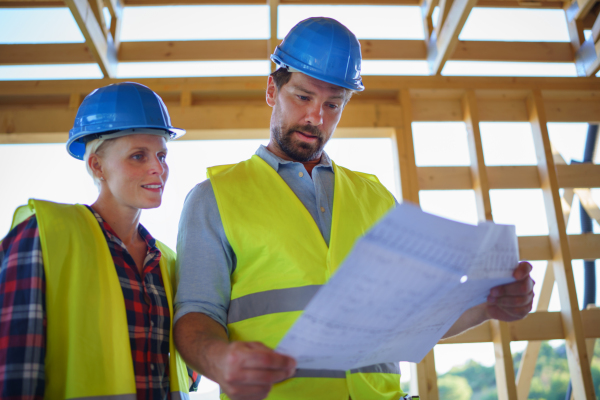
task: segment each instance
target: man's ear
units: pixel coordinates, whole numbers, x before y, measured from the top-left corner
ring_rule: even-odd
[[[277,91],[277,89],[276,85],[272,76],[268,76],[268,81],[266,93],[266,101],[269,106],[273,108],[276,103]]]

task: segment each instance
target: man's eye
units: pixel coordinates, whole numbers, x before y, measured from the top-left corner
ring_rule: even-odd
[[[310,99],[306,96],[298,95],[299,99],[305,101]]]
[[[327,106],[331,109],[337,109],[339,106],[336,104],[330,104]]]
[[[137,160],[141,160],[143,159],[143,155],[141,154],[134,154],[133,156],[132,154],[132,159]]]
[[[165,162],[166,160],[166,155],[161,155],[160,154],[159,159],[161,162]]]

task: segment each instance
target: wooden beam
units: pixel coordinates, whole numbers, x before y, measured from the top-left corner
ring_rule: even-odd
[[[523,352],[516,379],[517,395],[518,400],[527,400],[529,394],[531,382],[535,369],[541,345],[541,341],[530,341]],[[555,280],[554,270],[548,263],[546,269],[539,293],[536,311],[547,311],[549,306]],[[570,216],[574,197],[574,193],[573,189],[565,189],[561,198],[564,221],[567,226]],[[563,158],[554,149],[553,154],[557,165],[562,164],[566,164]]]
[[[420,400],[439,400],[439,391],[437,383],[437,376],[435,368],[435,364],[434,349],[432,349],[419,364],[411,363],[411,380],[410,391],[412,395],[418,395]]]
[[[100,68],[105,77],[110,78],[114,78],[116,72],[117,56],[115,48],[111,37],[105,35],[105,27],[101,26],[102,22],[97,20],[95,16],[92,8],[87,0],[65,0],[65,4],[69,7],[86,41],[87,46]]]
[[[277,36],[278,24],[278,10],[279,0],[267,0],[269,7],[270,13],[270,38],[267,43],[266,49],[267,53],[267,59],[273,54],[276,48],[279,43]],[[276,70],[277,66],[274,62],[271,62],[270,65],[272,72]]]
[[[439,0],[438,17],[434,28],[435,36],[438,37],[440,36],[440,32],[447,18],[454,0]]]
[[[432,37],[428,44],[428,61],[431,74],[436,75],[440,75],[445,63],[453,53],[458,43],[458,37],[464,25],[471,10],[476,5],[476,0],[453,0],[446,19],[434,41]]]
[[[415,159],[412,126],[412,107],[410,95],[408,90],[401,90],[400,95],[400,100],[402,111],[402,124],[396,127],[392,139],[392,148],[395,160],[395,164],[399,167],[396,170],[396,183],[401,192],[402,200],[409,201],[419,205],[419,187]]]
[[[528,316],[521,320],[508,323],[510,341],[522,341],[524,340],[533,341],[565,339],[565,335],[563,327],[563,318],[560,312],[532,312]],[[450,338],[440,340],[439,344],[478,343],[492,342],[492,338],[490,328],[490,321],[486,321],[485,323]],[[600,311],[596,309],[580,311],[583,329],[583,336],[586,338],[600,338]]]
[[[590,218],[593,219],[600,224],[600,210],[593,197],[590,188],[579,188],[574,190],[577,195],[579,199],[581,204]]]
[[[94,58],[90,53],[85,43],[51,43],[49,44],[0,44],[0,65],[16,65],[39,64],[69,64],[90,63],[94,63]]]
[[[482,61],[502,61],[525,62],[573,62],[574,54],[570,44],[565,42],[497,42],[475,41],[459,41],[450,59],[455,60]]]
[[[113,39],[113,43],[114,47],[117,52],[119,51],[121,42],[120,37],[121,32],[122,24],[123,5],[121,0],[103,0],[109,10],[111,17],[110,29],[109,30],[111,35]]]
[[[577,20],[581,20],[585,18],[595,4],[597,0],[573,0],[570,5],[565,10],[568,21]]]
[[[534,373],[541,345],[541,341],[529,341],[522,355],[521,363],[518,370],[516,379],[517,393],[518,400],[527,400],[529,395],[531,380]],[[536,312],[543,312],[547,311],[555,281],[554,276],[554,271],[552,267],[548,265],[543,279],[536,309]]]
[[[207,40],[203,41],[172,41],[126,42],[120,43],[118,54],[120,62],[159,62],[182,61],[233,60],[265,60],[272,54],[268,50],[270,42],[263,40]],[[555,42],[499,42],[459,41],[455,51],[450,58],[454,60],[485,61],[545,62],[573,62],[574,55],[569,43]],[[0,44],[0,64],[68,64],[93,62],[94,58],[83,43],[61,43],[59,44]],[[423,40],[360,40],[364,60],[426,60],[428,51]],[[117,30],[114,34],[118,37],[117,29],[121,23],[112,18],[111,23],[111,30]],[[275,38],[276,45],[280,42]]]
[[[412,129],[412,103],[409,90],[403,89],[398,93],[398,100],[401,106],[401,116],[394,130],[392,137],[392,145],[395,162],[395,174],[397,186],[401,192],[402,201],[409,201],[419,206],[419,190],[417,178]],[[422,400],[439,400],[439,394],[435,364],[434,350],[432,349],[419,364],[411,364],[411,390],[414,394],[418,394]]]
[[[467,190],[473,187],[472,179],[469,167],[417,167],[419,183],[420,190]],[[494,166],[487,168],[487,172],[490,189],[526,189],[541,188],[536,166]],[[596,188],[600,187],[600,165],[590,164],[575,164],[571,165],[557,166],[558,183],[560,188],[579,188],[583,187]]]
[[[478,220],[481,222],[486,221],[493,221],[491,203],[489,193],[490,187],[488,179],[487,169],[485,165],[481,138],[479,114],[477,106],[477,101],[474,91],[468,90],[463,98],[463,108],[464,120],[467,132],[467,139],[470,157],[470,167],[472,187],[475,193]]]
[[[589,360],[587,354],[576,293],[571,262],[571,257],[561,205],[558,181],[554,164],[541,92],[536,90],[532,92],[528,102],[528,108],[538,163],[538,170],[543,193],[550,235],[550,239],[553,256],[551,263],[554,269],[561,303],[561,312],[566,343],[567,355],[573,390],[577,398],[595,398]]]
[[[158,6],[181,5],[208,5],[217,4],[240,5],[263,5],[266,3],[262,0],[222,0],[217,2],[217,0],[178,0],[174,1],[166,0],[126,0],[124,6]],[[508,0],[478,0],[477,7],[529,8],[538,9],[563,9],[563,0],[534,0],[530,1]],[[375,1],[359,0],[282,0],[280,4],[320,4],[329,5],[333,4],[360,5],[411,5],[416,6],[420,5],[420,0],[379,0]],[[11,7],[20,8],[51,7],[64,7],[64,2],[55,0],[0,0],[0,8],[7,8]]]
[[[122,42],[119,52],[119,62],[157,62],[180,61],[237,60],[266,60],[268,55],[267,51],[268,41],[262,40],[208,40],[204,41],[173,41],[151,42]]]
[[[599,103],[597,99],[600,92],[600,79],[592,78],[503,77],[419,76],[366,76],[362,78],[367,89],[357,99],[372,93],[396,91],[403,89],[426,91],[431,94],[431,98],[435,98],[436,94],[453,93],[452,98],[458,100],[459,111],[456,118],[462,119],[460,108],[460,99],[467,87],[476,91],[496,92],[503,98],[513,92],[519,95],[519,101],[524,101],[527,91],[537,89],[554,94],[551,101],[562,93],[568,94],[579,93],[583,96],[589,94],[588,98],[582,98],[578,103],[588,102],[595,104]],[[136,81],[150,87],[157,92],[179,92],[185,89],[195,92],[217,92],[236,93],[257,92],[264,93],[266,81],[266,77],[200,77],[198,78],[150,78],[136,79]],[[122,79],[109,79],[101,81],[94,79],[90,80],[7,81],[0,81],[0,96],[21,96],[30,95],[35,96],[64,94],[68,95],[74,91],[88,93],[100,86],[126,81]],[[427,100],[427,95],[419,97]],[[392,97],[396,101],[397,93]],[[354,98],[350,104],[357,102]]]
[[[472,185],[475,195],[478,218],[479,222],[493,221],[491,204],[489,192],[490,189],[487,172],[484,160],[483,149],[479,124],[479,115],[475,93],[471,90],[467,90],[462,100],[463,108],[463,116],[467,132],[467,139],[470,156],[470,166]],[[507,321],[491,320],[490,325],[490,330],[494,347],[496,360],[495,365],[496,384],[499,400],[516,400],[516,389],[514,377],[514,372]]]
[[[425,44],[429,42],[431,35],[434,31],[434,27],[432,19],[432,15],[435,8],[439,4],[439,0],[422,0],[420,6],[422,16],[423,20],[423,28],[424,32]]]

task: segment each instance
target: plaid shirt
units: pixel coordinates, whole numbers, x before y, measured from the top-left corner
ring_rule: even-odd
[[[0,399],[43,399],[45,380],[44,366],[46,325],[45,304],[45,279],[37,220],[32,216],[12,230],[0,245]],[[169,335],[171,320],[159,264],[161,253],[155,245],[155,241],[141,224],[138,229],[147,246],[147,252],[141,276],[134,261],[119,238],[101,216],[88,207],[93,212],[103,231],[113,258],[124,296],[138,400],[170,399],[169,386]]]

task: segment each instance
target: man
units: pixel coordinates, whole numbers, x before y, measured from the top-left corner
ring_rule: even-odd
[[[393,196],[372,176],[347,170],[332,163],[323,148],[332,135],[353,92],[364,90],[360,76],[360,46],[355,36],[337,21],[326,18],[310,18],[296,25],[271,57],[280,68],[268,78],[266,101],[273,109],[270,125],[271,137],[267,147],[261,146],[252,158],[236,165],[209,168],[209,179],[192,190],[186,201],[180,223],[177,260],[180,264],[180,284],[176,301],[175,342],[183,357],[190,366],[221,385],[223,398],[240,399],[354,399],[398,399],[404,395],[400,389],[398,363],[382,364],[350,371],[296,370],[294,360],[272,350],[294,322],[317,289],[326,282],[359,237],[396,203]],[[510,320],[522,318],[531,310],[533,280],[529,279],[530,264],[522,263],[515,271],[517,282],[493,289],[487,303],[468,310],[446,335],[453,335],[491,318]]]

